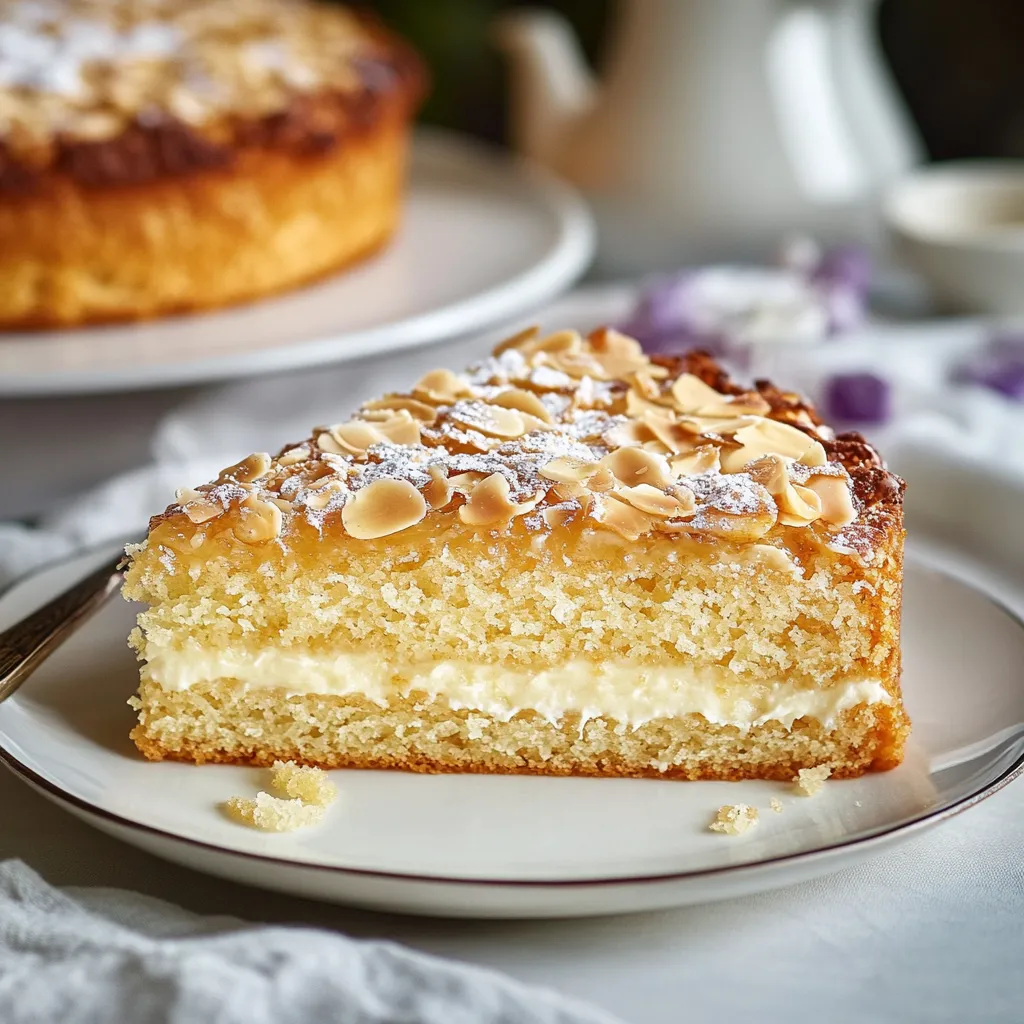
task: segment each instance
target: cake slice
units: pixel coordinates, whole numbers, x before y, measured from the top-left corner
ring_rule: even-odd
[[[132,550],[124,594],[148,605],[131,640],[143,663],[134,741],[148,758],[269,765],[279,758],[316,766],[704,779],[793,778],[800,769],[826,765],[839,778],[898,765],[909,727],[901,702],[899,629],[903,538],[902,485],[859,434],[834,435],[801,398],[764,382],[744,392],[704,353],[648,360],[635,340],[606,328],[592,334],[524,332],[464,373],[428,373],[410,392],[371,400],[350,421],[321,429],[276,455],[252,454],[153,519],[147,541]]]

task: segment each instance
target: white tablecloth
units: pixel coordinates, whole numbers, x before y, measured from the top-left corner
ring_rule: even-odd
[[[979,806],[883,857],[836,876],[783,891],[705,907],[591,921],[503,923],[417,920],[347,910],[247,889],[167,865],[94,832],[5,774],[0,775],[0,858],[19,856],[56,884],[129,886],[205,913],[228,913],[259,921],[297,921],[405,942],[417,948],[478,963],[587,999],[635,1024],[676,1024],[747,1019],[769,1022],[964,1021],[1020,1022],[1024,1015],[1024,784],[1013,784]],[[313,421],[336,421],[362,396],[403,385],[434,364],[460,365],[487,346],[471,340],[401,357],[311,373],[187,392],[157,424],[148,446],[159,462],[69,505],[48,501],[41,532],[10,524],[0,527],[0,563],[8,576],[72,546],[118,534],[170,500],[174,487],[204,479],[242,455],[303,437]],[[909,509],[913,529],[955,536],[1001,569],[991,582],[1024,614],[1024,500],[1016,460],[1024,461],[1018,413],[963,395],[947,407],[928,402],[928,381],[915,385],[912,359],[902,372],[911,412],[888,437],[896,469],[910,478]],[[570,303],[554,313],[557,322],[575,322],[582,313]],[[111,403],[107,430],[115,428],[118,407]],[[587,300],[599,318],[610,307]],[[32,465],[32,473],[47,473],[46,463]]]

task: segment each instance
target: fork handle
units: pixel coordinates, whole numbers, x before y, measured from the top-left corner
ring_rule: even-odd
[[[119,566],[124,557],[121,553],[115,561],[104,565],[19,622],[0,633],[0,703],[13,694],[20,686],[58,646],[100,608],[105,601],[121,584],[123,573]]]

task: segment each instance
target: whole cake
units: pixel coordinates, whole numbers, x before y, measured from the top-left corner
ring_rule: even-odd
[[[410,50],[375,23],[342,7],[297,0],[0,0],[0,278],[0,327],[44,327],[139,318],[239,302],[285,289],[329,273],[380,248],[395,229],[402,195],[408,124],[423,90],[423,72]]]
[[[901,702],[899,633],[903,540],[902,485],[858,434],[834,435],[799,397],[764,382],[745,392],[706,354],[648,359],[634,339],[605,328],[585,337],[573,330],[513,337],[468,372],[433,371],[410,391],[367,402],[350,421],[322,428],[276,455],[252,454],[153,519],[147,541],[132,550],[124,594],[148,605],[131,640],[143,662],[135,742],[148,758],[269,764],[280,758],[317,766],[708,779],[793,778],[800,769],[825,766],[840,778],[899,764],[909,727]]]

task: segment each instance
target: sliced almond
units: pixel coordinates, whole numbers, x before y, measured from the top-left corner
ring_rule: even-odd
[[[695,375],[686,373],[679,376],[671,387],[671,393],[678,411],[685,414],[697,414],[703,407],[720,402],[726,397]]]
[[[614,494],[608,494],[595,501],[589,512],[590,516],[598,522],[611,529],[628,540],[634,541],[644,534],[650,532],[656,519],[634,507],[630,504],[617,498]]]
[[[815,492],[804,486],[793,484],[775,498],[779,508],[778,521],[783,525],[801,527],[807,526],[821,516],[821,500]]]
[[[349,535],[358,539],[373,539],[397,533],[420,522],[426,514],[427,508],[425,498],[409,481],[384,478],[375,481],[352,495],[342,508],[342,524]]]
[[[347,493],[347,488],[339,479],[331,478],[305,490],[302,497],[302,502],[306,507],[318,511],[325,509],[338,494]]]
[[[583,340],[578,331],[570,329],[564,329],[536,339],[529,343],[530,352],[542,352],[552,354],[558,354],[575,353],[581,351],[583,347]]]
[[[718,471],[720,467],[719,449],[715,445],[705,444],[697,447],[690,452],[680,454],[673,457],[670,463],[670,469],[674,478],[691,476],[713,471]]]
[[[424,497],[429,507],[434,510],[439,510],[444,508],[450,503],[456,492],[454,486],[440,466],[432,465],[427,468],[430,479],[423,491]]]
[[[502,392],[494,398],[489,400],[490,404],[509,409],[516,410],[529,415],[545,424],[553,424],[553,418],[550,412],[540,399],[534,393],[517,388],[512,388]]]
[[[223,514],[224,509],[218,505],[208,501],[196,500],[185,503],[182,508],[184,512],[191,522],[198,524],[207,522]]]
[[[748,551],[748,560],[776,571],[792,574],[800,574],[800,569],[786,551],[772,545],[762,544],[753,544]]]
[[[222,471],[221,479],[230,479],[242,483],[251,483],[267,474],[272,467],[272,460],[269,454],[264,452],[260,452],[249,455],[244,459]]]
[[[818,496],[821,506],[821,518],[834,525],[841,526],[847,525],[855,519],[857,514],[853,502],[850,487],[845,477],[837,476],[814,475],[807,481],[806,488],[812,491]]]
[[[589,491],[599,493],[613,490],[617,486],[617,481],[615,477],[608,468],[602,466],[586,481],[586,485]]]
[[[493,473],[478,483],[473,489],[467,501],[459,510],[460,519],[469,526],[491,526],[506,523],[516,516],[531,511],[536,505],[539,499],[535,498],[527,502],[519,503],[512,501],[510,494],[510,486],[506,478],[500,473]]]
[[[276,538],[280,534],[283,522],[282,511],[277,505],[258,498],[254,495],[249,495],[238,508],[238,518],[231,528],[237,539],[247,544],[265,543]]]
[[[485,479],[487,474],[480,472],[472,471],[468,471],[463,473],[453,475],[448,478],[449,482],[454,490],[459,493],[466,495],[470,493],[481,480]]]
[[[647,424],[636,420],[628,420],[621,423],[616,423],[602,434],[601,440],[611,448],[643,445],[651,440],[655,440],[655,436]]]
[[[766,455],[775,454],[812,466],[824,465],[826,461],[824,450],[819,442],[798,428],[773,420],[762,418],[735,431],[732,439],[741,446],[722,455],[722,466],[724,472],[740,472],[751,462]]]
[[[317,434],[316,441],[318,448],[322,451],[339,455],[346,455],[351,453],[341,446],[328,430],[324,430]]]
[[[623,379],[631,374],[649,367],[650,363],[637,340],[614,329],[606,327],[592,332],[588,339],[593,352],[605,371],[605,375],[610,379]]]
[[[539,475],[546,479],[559,483],[584,483],[592,477],[601,467],[598,463],[567,457],[561,457],[553,460],[539,469]]]
[[[639,418],[649,413],[665,417],[667,411],[665,407],[653,401],[632,387],[626,394],[626,415],[632,417]]]
[[[668,462],[659,454],[637,447],[626,447],[614,450],[600,460],[600,465],[606,467],[621,483],[631,486],[643,483],[659,488],[666,486],[671,478]]]
[[[738,543],[748,543],[758,540],[767,534],[777,523],[777,512],[773,502],[757,512],[738,515],[724,512],[716,509],[703,508],[694,523],[699,524],[699,533]]]
[[[469,397],[473,394],[472,389],[466,379],[447,369],[438,369],[429,372],[421,378],[413,388],[413,396],[422,397],[444,404],[449,404],[456,401],[460,398]]]
[[[644,483],[629,487],[621,487],[615,491],[615,496],[625,499],[629,504],[643,512],[663,518],[677,518],[692,513],[694,509],[694,501],[686,503],[674,494],[668,493],[656,487]]]
[[[694,445],[694,439],[691,432],[682,424],[674,419],[670,414],[647,412],[642,418],[644,422],[658,441],[662,443],[670,453],[679,453],[691,450]]]
[[[426,423],[433,423],[437,414],[434,406],[410,396],[400,395],[392,395],[366,404],[362,409],[367,412],[407,411],[413,418]]]
[[[581,510],[578,505],[557,505],[544,508],[540,513],[544,521],[549,528],[554,529],[567,525],[579,516]]]
[[[288,467],[303,461],[309,457],[310,452],[307,446],[301,445],[284,451],[277,459],[278,463],[281,467]]]
[[[469,402],[455,404],[448,413],[452,421],[471,430],[475,430],[486,436],[508,439],[517,438],[528,432],[536,420],[515,409],[510,409],[489,405],[483,402]]]
[[[493,355],[498,356],[502,353],[510,349],[522,349],[526,347],[540,335],[539,327],[535,326],[531,326],[505,339],[496,346],[493,350]]]

